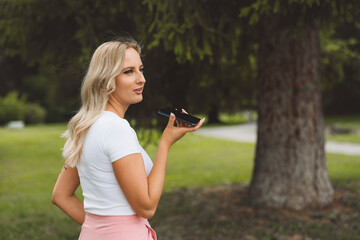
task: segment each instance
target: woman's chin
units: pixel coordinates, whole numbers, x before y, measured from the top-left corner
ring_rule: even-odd
[[[134,100],[133,104],[139,103],[142,102],[143,98],[143,96],[141,95],[139,96],[137,96],[136,100]]]

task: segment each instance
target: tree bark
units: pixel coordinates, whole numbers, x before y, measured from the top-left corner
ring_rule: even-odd
[[[303,23],[303,27],[298,28],[295,36],[287,31],[279,31],[283,20],[274,14],[269,14],[260,19],[258,95],[258,126],[255,165],[249,191],[251,200],[255,203],[273,207],[287,208],[299,210],[309,207],[315,207],[324,206],[331,203],[333,199],[333,189],[327,171],[324,144],[324,127],[321,103],[320,52],[318,28],[312,23]]]

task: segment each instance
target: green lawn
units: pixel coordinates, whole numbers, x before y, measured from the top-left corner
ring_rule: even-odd
[[[325,124],[334,124],[340,126],[338,127],[347,128],[355,128],[360,129],[360,115],[349,115],[347,116],[326,116],[325,119]]]
[[[327,136],[326,139],[328,141],[345,142],[360,144],[360,135],[353,133],[349,133],[351,134],[339,134]]]
[[[354,115],[352,116],[329,116],[325,118],[325,124],[328,125],[334,125],[341,128],[346,129],[352,130],[352,132],[348,134],[336,134],[327,136],[326,139],[329,141],[348,142],[360,144],[360,137],[359,133],[356,133],[356,128],[359,132],[360,128],[360,116],[358,115]]]
[[[66,127],[65,123],[57,125],[51,125],[27,127],[22,130],[8,130],[0,127],[0,240],[23,239],[76,239],[81,228],[72,221],[56,207],[52,205],[50,200],[52,189],[62,166],[61,149],[65,140],[59,137]],[[240,143],[209,138],[190,134],[175,145],[170,153],[165,188],[166,193],[181,187],[198,187],[241,182],[249,182],[252,170],[254,154],[254,144]],[[351,183],[359,187],[360,177],[360,156],[349,156],[333,154],[327,154],[330,177],[335,183],[346,186]],[[153,159],[156,153],[156,146],[148,146],[147,151]]]

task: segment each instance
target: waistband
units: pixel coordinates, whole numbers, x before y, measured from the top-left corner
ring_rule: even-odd
[[[87,212],[85,214],[86,221],[95,221],[99,223],[101,222],[114,223],[131,224],[148,223],[148,220],[138,216],[139,215],[121,215],[109,216],[97,215]]]

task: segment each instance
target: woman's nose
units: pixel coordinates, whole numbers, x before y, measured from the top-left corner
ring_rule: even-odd
[[[138,81],[139,84],[142,83],[144,84],[146,81],[145,77],[142,72],[139,72]]]

